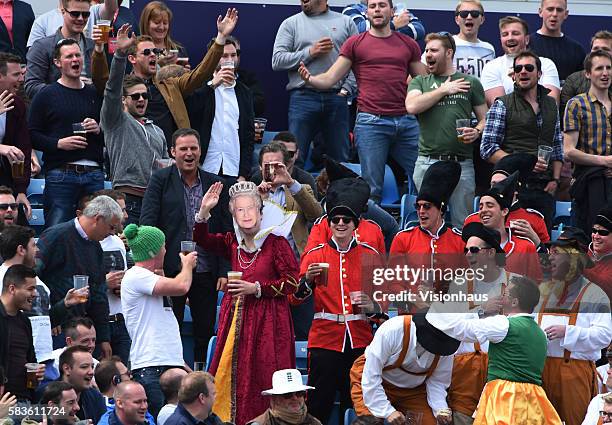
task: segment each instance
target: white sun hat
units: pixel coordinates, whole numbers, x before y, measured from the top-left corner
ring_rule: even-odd
[[[284,369],[274,372],[272,379],[272,388],[264,391],[262,391],[262,395],[279,395],[303,391],[310,389],[314,389],[314,387],[303,385],[302,381],[302,377],[298,369]]]

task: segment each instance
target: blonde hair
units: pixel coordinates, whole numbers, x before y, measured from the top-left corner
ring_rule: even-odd
[[[516,16],[508,16],[501,18],[499,21],[499,26],[500,32],[504,26],[515,23],[517,23],[522,25],[524,32],[525,36],[529,34],[529,28],[527,22],[521,18]]]
[[[456,5],[455,12],[459,12],[459,10],[462,4],[467,3],[468,3],[476,5],[482,13],[484,14],[484,9],[482,3],[478,0],[460,0],[458,4]]]
[[[168,17],[168,31],[164,39],[164,44],[166,49],[171,50],[182,48],[182,46],[171,38],[170,31],[173,15],[171,9],[164,3],[160,1],[151,1],[143,9],[140,18],[139,27],[141,35],[145,35],[150,36],[149,29],[149,22],[160,17],[165,13]]]

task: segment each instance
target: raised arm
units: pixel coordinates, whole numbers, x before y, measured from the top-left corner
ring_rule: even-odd
[[[196,222],[194,229],[193,240],[201,247],[207,251],[220,255],[228,259],[231,258],[230,245],[231,247],[231,239],[229,234],[215,233],[208,233],[208,221],[210,218],[210,211],[216,206],[219,201],[220,196],[223,189],[223,185],[220,181],[212,184],[202,199],[200,209],[196,217]]]
[[[306,83],[308,85],[321,90],[329,89],[333,86],[340,80],[346,76],[351,69],[352,63],[349,59],[343,56],[339,56],[333,65],[324,73],[315,76],[311,75],[303,62],[301,62],[298,71],[301,77]]]

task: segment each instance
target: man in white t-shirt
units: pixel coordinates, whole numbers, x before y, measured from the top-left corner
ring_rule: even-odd
[[[517,16],[508,16],[500,19],[499,24],[501,44],[505,54],[487,63],[482,71],[481,82],[485,91],[486,100],[489,107],[497,97],[514,92],[514,83],[512,78],[514,57],[526,50],[529,40],[529,31],[527,22]],[[538,83],[550,90],[549,95],[559,102],[560,90],[560,83],[556,66],[549,58],[540,57],[542,74]]]
[[[53,351],[52,336],[52,327],[63,322],[68,313],[68,308],[81,302],[80,293],[88,294],[88,288],[78,291],[72,289],[67,292],[65,298],[50,306],[50,289],[36,276],[36,287],[38,295],[33,303],[32,310],[26,313],[32,324],[34,346],[38,363],[49,363],[45,375],[45,379],[52,380],[59,378],[58,366],[49,361],[55,358],[56,364],[60,353],[55,356]],[[1,283],[9,267],[16,264],[23,264],[29,267],[34,267],[37,248],[34,240],[35,232],[31,228],[17,225],[9,225],[4,228],[0,237],[0,257],[7,259],[0,266],[0,281]]]
[[[159,381],[160,375],[169,368],[184,366],[182,345],[178,323],[172,309],[171,296],[183,296],[189,291],[192,281],[193,269],[196,265],[197,255],[195,251],[187,255],[179,254],[181,261],[181,271],[175,278],[166,278],[155,273],[163,269],[165,251],[165,237],[163,232],[156,227],[131,224],[125,228],[124,233],[136,265],[125,273],[121,286],[121,303],[127,329],[132,341],[130,352],[131,369],[134,379],[145,387],[151,414],[156,417],[164,402],[164,397]]]

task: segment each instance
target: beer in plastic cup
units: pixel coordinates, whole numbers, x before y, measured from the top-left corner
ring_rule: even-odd
[[[549,146],[541,145],[539,146],[538,147],[538,160],[543,160],[546,164],[548,166],[551,157],[553,152],[553,148]]]
[[[457,119],[456,122],[457,137],[459,142],[464,143],[464,139],[463,130],[461,129],[472,126],[471,125],[471,120],[469,119]]]
[[[39,386],[39,381],[37,375],[37,371],[40,365],[37,363],[25,363],[26,373],[26,389],[35,389]]]
[[[182,254],[187,255],[192,252],[196,250],[196,243],[193,241],[181,241],[181,249],[180,249]]]
[[[239,271],[228,271],[227,273],[228,281],[230,281],[241,280],[242,278],[243,273]]]
[[[318,263],[318,265],[321,269],[321,273],[318,277],[318,284],[326,287],[328,284],[329,264],[330,263]]]
[[[13,178],[21,178],[25,176],[25,165],[24,160],[18,160],[16,161],[12,161],[11,164],[11,173]]]
[[[81,303],[87,302],[88,296],[89,295],[81,294],[82,291],[79,291],[85,288],[88,286],[88,282],[89,276],[87,275],[73,275],[73,283],[74,289],[78,291],[79,290],[78,298]]]
[[[74,123],[72,124],[73,134],[76,135],[84,137],[86,137],[87,132],[84,127],[82,122],[78,122],[80,123]]]
[[[109,35],[111,27],[111,21],[109,20],[98,20],[96,24],[101,31],[101,42],[104,43],[108,43],[109,41]]]
[[[363,293],[362,291],[353,291],[349,293],[349,296],[351,301],[353,314],[360,314],[361,312],[361,297]]]

